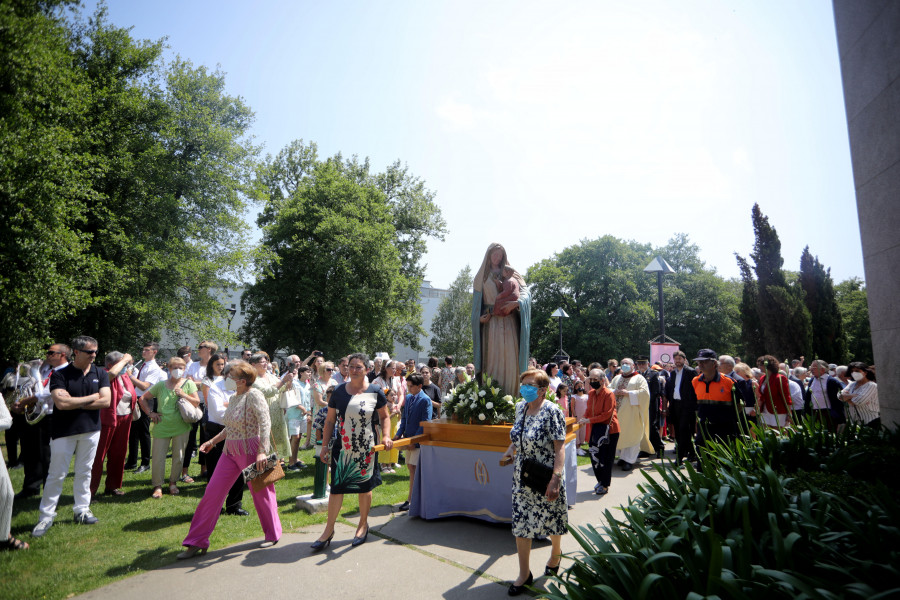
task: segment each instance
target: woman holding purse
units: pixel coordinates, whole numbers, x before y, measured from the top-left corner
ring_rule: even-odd
[[[561,535],[567,533],[567,505],[564,482],[564,441],[566,436],[565,419],[560,406],[544,399],[550,384],[550,378],[543,370],[531,369],[520,375],[520,395],[526,400],[517,404],[515,421],[510,433],[511,442],[500,464],[506,464],[515,455],[512,495],[512,532],[515,537],[519,564],[519,575],[507,591],[510,596],[521,595],[533,581],[529,563],[532,539],[549,536],[552,545],[550,561],[546,565],[544,575],[554,575],[558,573],[561,557]],[[539,492],[525,483],[534,474],[541,471],[550,475],[546,488]]]
[[[257,376],[256,369],[242,361],[230,366],[225,387],[234,391],[224,415],[225,429],[201,445],[200,451],[205,453],[221,442],[225,442],[224,452],[218,462],[192,519],[190,529],[182,544],[186,549],[176,557],[180,560],[187,559],[199,554],[205,554],[209,546],[209,538],[217,523],[223,503],[230,489],[245,468],[253,464],[260,473],[266,469],[270,435],[270,421],[268,404],[260,391],[251,387]],[[282,529],[277,510],[277,502],[273,483],[257,491],[251,489],[252,498],[266,539],[259,547],[273,546],[281,537]]]
[[[179,494],[176,482],[181,474],[185,448],[193,424],[183,421],[177,402],[182,399],[199,408],[200,401],[195,382],[185,378],[185,361],[177,356],[168,361],[169,378],[158,382],[148,389],[139,399],[141,410],[147,414],[152,422],[151,480],[153,487],[152,498],[162,498],[162,486],[165,474],[166,460],[170,445],[172,450],[172,462],[169,481],[169,491],[171,495]],[[153,410],[153,399],[156,399],[156,408]]]

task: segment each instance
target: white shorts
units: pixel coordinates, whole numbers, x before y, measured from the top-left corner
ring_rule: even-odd
[[[409,466],[417,466],[420,450],[419,448],[411,448],[406,450],[406,464]]]
[[[762,420],[765,425],[775,427],[784,427],[786,423],[787,415],[785,414],[777,414],[777,415],[767,412],[762,412],[761,414]]]
[[[292,419],[288,421],[288,433],[291,437],[295,436],[299,436],[305,433],[307,425],[307,421],[304,417],[304,419]]]

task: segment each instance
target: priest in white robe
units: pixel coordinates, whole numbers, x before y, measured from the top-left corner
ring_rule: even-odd
[[[619,466],[626,471],[631,471],[640,451],[651,452],[652,446],[649,441],[649,412],[650,394],[647,380],[638,373],[631,358],[624,358],[621,362],[621,373],[614,378],[610,386],[614,391],[617,403],[617,413],[620,429],[620,435],[618,444]]]

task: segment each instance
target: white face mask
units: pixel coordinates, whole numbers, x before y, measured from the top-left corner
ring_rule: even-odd
[[[235,391],[237,390],[237,386],[236,381],[229,377],[225,379],[225,384],[224,386],[226,390],[231,391]]]
[[[854,380],[858,382],[859,381],[863,379],[864,379],[865,375],[864,373],[858,371],[854,371],[851,375]]]
[[[632,370],[632,366],[630,364],[626,363],[621,365],[621,369],[622,373],[626,375],[630,374]]]
[[[182,369],[175,369],[171,370],[170,375],[175,379],[180,379],[184,374],[184,370]]]

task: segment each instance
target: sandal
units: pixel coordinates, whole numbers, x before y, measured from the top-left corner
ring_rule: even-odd
[[[188,484],[195,483],[195,480],[188,475],[185,474],[180,477],[179,481],[183,482]]]
[[[153,489],[152,495],[152,499],[153,498],[159,499],[162,498],[162,491],[161,487],[158,486]]]
[[[169,491],[170,495],[179,495],[180,492],[178,488],[175,483],[170,483],[169,487]]]
[[[0,550],[23,550],[31,548],[27,543],[14,537],[10,534],[9,537],[5,542],[0,543]]]
[[[104,496],[105,495],[125,496],[125,492],[120,488],[118,489],[112,490],[108,490],[104,492]]]

